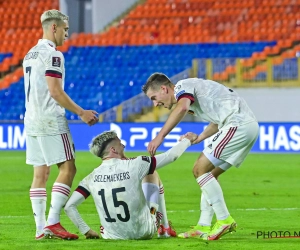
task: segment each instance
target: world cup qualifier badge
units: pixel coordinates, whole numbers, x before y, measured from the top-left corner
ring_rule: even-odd
[[[150,160],[148,156],[142,156],[142,160],[147,162],[150,163]]]
[[[56,67],[60,67],[61,65],[61,58],[59,57],[52,57],[52,66]]]

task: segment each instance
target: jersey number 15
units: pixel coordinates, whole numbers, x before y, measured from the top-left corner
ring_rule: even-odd
[[[125,222],[129,221],[130,217],[130,215],[127,203],[123,201],[119,201],[117,198],[117,193],[121,192],[125,192],[125,187],[121,187],[123,188],[116,188],[112,189],[112,194],[114,206],[115,207],[123,206],[125,216],[124,218],[120,215],[122,214],[117,214],[117,217],[120,221]],[[100,189],[102,190],[98,191],[98,195],[100,195],[102,200],[103,206],[103,208],[106,214],[107,218],[104,219],[108,222],[116,222],[116,219],[111,217],[108,210],[105,197],[105,191],[104,189]]]

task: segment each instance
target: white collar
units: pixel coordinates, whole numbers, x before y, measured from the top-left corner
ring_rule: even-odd
[[[55,43],[47,39],[39,39],[39,41],[37,42],[42,43],[48,43],[51,47],[56,48],[56,47]]]

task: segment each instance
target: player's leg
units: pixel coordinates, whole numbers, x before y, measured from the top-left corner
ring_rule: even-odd
[[[152,214],[156,214],[156,213],[158,209],[159,191],[159,178],[157,173],[156,170],[153,174],[145,176],[142,182],[142,187],[144,195],[146,199],[148,205]]]
[[[27,136],[26,139],[26,163],[34,166],[33,173],[33,179],[30,190],[30,198],[34,217],[36,226],[36,232],[35,239],[39,240],[44,238],[44,234],[43,230],[46,225],[46,214],[45,216],[46,208],[47,195],[46,190],[46,184],[50,171],[50,167],[46,166],[38,142],[37,137]]]
[[[230,215],[226,205],[221,187],[214,176],[211,173],[213,166],[219,166],[224,172],[231,167],[231,165],[239,166],[247,155],[254,143],[258,134],[258,128],[257,123],[253,123],[238,127],[232,127],[221,130],[214,139],[211,146],[206,148],[203,153],[195,163],[193,171],[197,181],[200,186],[204,196],[215,212],[217,219],[216,223],[208,235],[208,240],[216,240],[226,233],[231,231],[235,231],[236,223]]]
[[[48,225],[52,225],[56,224],[60,222],[60,214],[63,207],[68,199],[70,193],[71,185],[72,187],[72,182],[76,172],[75,162],[74,159],[59,163],[57,165],[59,169],[59,173],[52,188],[51,199],[51,206],[50,208],[47,223],[48,221]]]
[[[206,237],[207,235],[211,230],[212,220],[214,215],[214,211],[212,207],[208,202],[204,196],[203,192],[201,193],[200,206],[200,216],[197,225],[193,226],[192,227],[191,229],[186,232],[182,233],[181,233],[177,236],[181,238],[202,237]],[[213,176],[217,179],[219,175],[226,171],[218,167],[215,167],[211,172]]]
[[[56,164],[58,166],[59,172],[58,176],[52,188],[51,197],[51,205],[49,211],[47,222],[48,226],[46,226],[44,230],[45,234],[51,237],[66,239],[76,239],[79,237],[77,235],[69,233],[61,226],[60,221],[60,216],[62,209],[66,202],[69,196],[72,182],[76,173],[74,149],[72,138],[69,132],[61,135],[49,136],[41,138],[42,149],[47,165],[52,165]]]
[[[153,236],[159,226],[160,220],[157,213],[158,208],[159,186],[159,179],[156,170],[153,174],[145,176],[142,182],[142,188],[148,207],[149,207],[153,225],[155,224],[155,231],[150,234]]]
[[[200,211],[201,211],[199,220],[197,225],[204,227],[204,230],[202,231],[206,231],[212,227],[211,226],[211,225],[214,213],[212,206],[209,204],[205,198],[203,192],[201,195]],[[220,174],[224,173],[224,170],[219,167],[215,167],[211,172],[213,176],[217,179]],[[209,232],[211,230],[207,231]]]
[[[164,193],[164,188],[163,184],[161,180],[158,175],[159,181],[159,198],[158,202],[159,205],[157,214],[161,220],[159,229],[158,230],[158,237],[176,237],[176,232],[172,226],[172,224],[170,220],[168,220],[165,198]]]
[[[209,232],[204,238],[211,240],[216,240],[226,233],[230,232],[235,231],[236,227],[236,223],[232,217],[231,217],[227,208],[221,187],[217,181],[211,179],[211,183],[206,186],[202,188],[202,192],[203,198],[207,200],[211,207],[214,211],[216,213],[217,221],[213,227]],[[211,155],[205,153],[204,151],[203,155],[214,165],[219,165],[219,167],[211,171],[211,175],[214,171],[214,175],[218,176],[223,173],[231,167],[232,165],[219,159],[215,158]],[[200,182],[198,182],[200,186]]]
[[[212,208],[217,217],[217,221],[226,222],[226,227],[222,228],[222,232],[219,231],[218,238],[224,233],[230,229],[230,225],[234,222],[230,215],[226,205],[221,187],[217,179],[213,176],[211,172],[214,168],[214,166],[210,160],[204,155],[206,154],[202,154],[195,163],[193,171],[196,179],[202,190],[203,199],[207,201]],[[205,236],[210,236],[214,228]],[[231,223],[228,225],[229,221]],[[228,219],[228,224],[227,222]]]

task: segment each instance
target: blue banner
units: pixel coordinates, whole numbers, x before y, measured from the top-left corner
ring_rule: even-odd
[[[163,123],[100,123],[91,127],[90,127],[85,124],[70,124],[70,129],[75,145],[76,150],[88,150],[88,145],[91,141],[93,137],[104,131],[110,130],[114,130],[122,140],[123,143],[126,147],[126,151],[145,151],[148,144],[159,132],[163,125]],[[267,153],[271,152],[290,153],[300,152],[300,123],[260,123],[260,132],[259,137],[251,151],[252,152]],[[0,150],[26,150],[26,137],[23,124],[8,124],[0,124]],[[175,128],[171,132],[165,139],[163,143],[159,148],[159,151],[165,151],[176,144],[181,135],[191,131],[200,134],[208,124],[206,123],[194,122],[192,123],[181,123]],[[205,142],[189,147],[187,151],[194,152],[200,152],[208,145],[210,140],[208,138]]]

